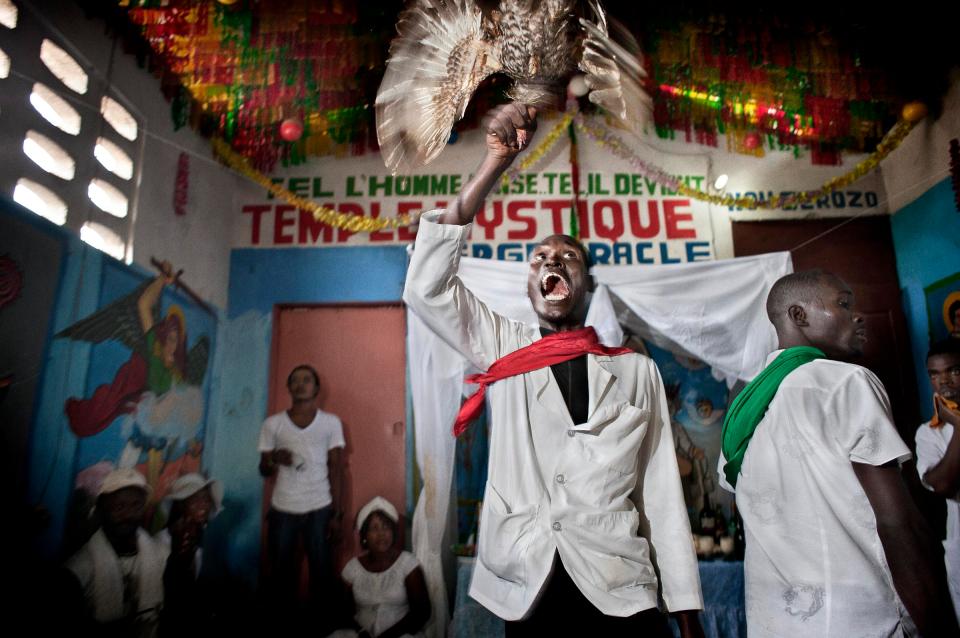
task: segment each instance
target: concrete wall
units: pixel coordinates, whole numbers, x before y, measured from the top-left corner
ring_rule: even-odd
[[[241,178],[212,161],[208,143],[189,129],[174,131],[168,102],[163,98],[158,81],[116,42],[101,20],[87,19],[76,4],[67,0],[46,0],[42,2],[18,2],[20,18],[16,30],[0,29],[0,46],[11,58],[11,75],[0,81],[0,110],[3,124],[0,128],[0,162],[5,167],[0,176],[0,194],[10,197],[17,179],[24,176],[51,188],[68,203],[72,214],[67,226],[77,230],[87,218],[102,221],[124,234],[127,226],[99,212],[87,199],[86,190],[90,177],[103,177],[127,191],[131,199],[132,259],[150,270],[150,257],[166,258],[185,271],[184,278],[202,297],[221,307],[226,305],[230,232],[229,197],[223,196],[236,190]],[[26,130],[35,129],[63,146],[77,161],[76,177],[69,181],[47,175],[22,154],[21,147]],[[66,98],[83,117],[82,132],[75,138],[60,132],[41,118],[29,104],[28,97],[35,81],[40,81]],[[89,75],[89,91],[80,96],[65,88],[38,59],[42,39],[47,37],[74,57]],[[141,170],[130,183],[111,177],[92,156],[94,141],[102,132],[124,148]],[[141,131],[132,144],[113,134],[97,113],[101,94],[114,97],[139,120]],[[176,216],[173,211],[174,187],[180,151],[190,153],[190,183],[186,216]]]

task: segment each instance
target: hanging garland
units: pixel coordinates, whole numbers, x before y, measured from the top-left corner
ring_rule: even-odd
[[[518,166],[504,173],[500,187],[505,190],[520,173],[536,165],[566,132],[571,141],[570,154],[571,172],[579,177],[579,167],[575,127],[579,127],[597,144],[630,163],[639,173],[665,187],[686,196],[720,206],[748,209],[787,209],[819,199],[851,184],[878,167],[879,163],[900,145],[916,124],[926,116],[926,109],[922,104],[912,103],[904,107],[901,119],[880,143],[875,152],[859,163],[848,173],[828,181],[819,189],[780,195],[768,201],[745,197],[711,194],[691,188],[660,168],[639,158],[620,137],[599,126],[574,108],[569,109],[538,146],[530,151]],[[233,170],[267,190],[275,197],[313,214],[315,220],[332,227],[353,232],[374,232],[388,228],[393,229],[415,223],[419,216],[408,214],[386,218],[359,216],[340,212],[290,192],[253,167],[249,160],[232,149],[228,143],[219,138],[212,138],[213,153]],[[571,218],[571,235],[576,236],[578,232],[576,214],[579,187],[574,182]]]
[[[577,114],[576,106],[565,111],[562,118],[551,130],[537,147],[533,149],[515,166],[506,171],[501,179],[501,190],[506,190],[511,182],[517,178],[521,172],[528,170],[541,160],[545,155],[559,140],[570,126]]]
[[[332,227],[344,229],[351,232],[371,232],[407,226],[415,222],[419,215],[404,214],[393,218],[367,217],[342,213],[295,194],[272,181],[269,177],[253,167],[248,159],[234,150],[227,142],[220,138],[211,139],[214,154],[230,168],[269,191],[272,195],[302,209],[312,212],[315,220]],[[540,161],[571,125],[576,111],[568,111],[537,147],[533,148],[517,166],[505,173],[502,179],[502,186],[505,190],[511,181],[523,171],[527,170]]]
[[[409,225],[414,222],[415,216],[407,214],[388,218],[368,217],[342,213],[295,194],[275,183],[267,176],[253,168],[247,158],[234,151],[225,141],[219,138],[212,138],[212,145],[215,155],[230,168],[269,191],[274,197],[284,200],[300,209],[310,211],[313,215],[315,220],[332,227],[353,232],[373,232],[388,228],[392,229]]]
[[[721,206],[753,210],[760,209],[788,209],[817,200],[851,184],[878,167],[879,163],[898,147],[918,122],[926,116],[926,109],[913,103],[904,107],[903,116],[878,145],[876,151],[860,162],[848,173],[828,181],[818,189],[780,195],[768,201],[746,197],[712,194],[692,188],[660,168],[639,158],[623,140],[606,129],[600,127],[580,114],[576,118],[577,125],[600,146],[627,161],[641,174],[668,189],[698,200]]]
[[[570,139],[569,161],[571,168],[572,195],[571,200],[570,223],[570,235],[575,239],[579,240],[580,236],[579,229],[579,221],[578,217],[580,205],[579,188],[580,180],[579,182],[580,173],[578,148],[574,122],[572,120],[568,126],[568,131]]]

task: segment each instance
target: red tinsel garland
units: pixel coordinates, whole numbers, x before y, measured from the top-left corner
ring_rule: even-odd
[[[176,215],[181,216],[186,215],[186,208],[188,201],[189,179],[190,166],[189,165],[189,157],[187,153],[181,152],[179,156],[175,181],[175,188],[173,202],[174,211]]]

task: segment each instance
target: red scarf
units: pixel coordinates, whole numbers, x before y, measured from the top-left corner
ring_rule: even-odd
[[[573,359],[588,353],[598,355],[608,355],[613,356],[632,353],[631,349],[624,347],[608,347],[600,344],[593,326],[577,330],[554,333],[495,361],[485,373],[471,375],[466,378],[467,382],[480,385],[477,391],[464,402],[457,416],[453,429],[454,436],[460,436],[479,414],[484,404],[486,390],[489,385],[499,380],[550,366]]]

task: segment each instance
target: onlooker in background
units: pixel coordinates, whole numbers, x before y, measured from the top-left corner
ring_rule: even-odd
[[[261,455],[259,470],[264,477],[277,476],[268,517],[268,547],[272,570],[272,577],[269,587],[277,622],[296,622],[299,615],[296,610],[300,569],[297,557],[297,543],[301,538],[310,568],[311,610],[322,624],[331,616],[323,611],[335,597],[332,591],[334,579],[330,544],[338,539],[341,519],[342,450],[345,445],[340,418],[316,408],[319,389],[319,375],[310,365],[299,365],[292,370],[286,382],[292,401],[291,409],[269,416],[263,423],[259,444]],[[322,631],[323,627],[317,627],[311,620],[311,629]]]
[[[924,486],[945,498],[947,511],[946,538],[943,543],[948,581],[955,611],[960,615],[960,434],[960,410],[957,406],[960,401],[960,340],[951,337],[932,345],[927,357],[927,371],[933,390],[934,418],[919,427],[916,433],[917,468]]]
[[[166,499],[169,504],[169,511],[166,529],[157,536],[170,552],[163,578],[165,602],[160,625],[162,636],[193,636],[208,635],[212,628],[212,621],[215,611],[212,588],[205,585],[201,573],[203,535],[209,522],[222,508],[223,488],[221,483],[196,473],[191,473],[180,477],[173,483]]]
[[[152,538],[141,526],[150,490],[143,475],[131,468],[113,470],[106,476],[98,493],[96,510],[101,526],[84,546],[65,563],[69,576],[64,583],[66,602],[64,621],[72,623],[70,629],[82,635],[154,637],[157,632],[159,617],[164,598],[163,573],[167,557],[167,550]]]
[[[331,638],[371,637],[376,638],[396,638],[404,636],[419,636],[432,611],[423,572],[416,558],[409,552],[401,550],[398,544],[398,513],[392,504],[379,495],[362,508],[357,519],[360,542],[365,551],[347,563],[342,573],[346,589],[347,606],[353,629],[335,631]]]

